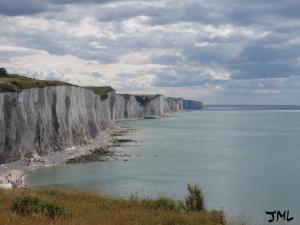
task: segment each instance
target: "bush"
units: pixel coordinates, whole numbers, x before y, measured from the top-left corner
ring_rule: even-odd
[[[177,201],[170,198],[165,197],[161,197],[157,199],[151,199],[143,200],[144,205],[148,208],[153,209],[160,209],[166,211],[182,210],[193,211],[203,211],[205,210],[203,193],[200,188],[196,185],[192,185],[188,184],[187,188],[188,194],[184,201]]]
[[[147,208],[154,209],[160,209],[165,211],[169,211],[178,210],[179,208],[177,201],[174,200],[169,198],[163,197],[159,197],[161,198],[155,199],[144,200],[144,202]]]
[[[46,202],[43,201],[36,197],[32,197],[28,196],[30,197],[24,197],[15,199],[13,202],[11,207],[12,211],[20,215],[26,216],[27,215],[41,215],[46,216],[51,218],[65,216],[65,211],[64,207],[57,204]]]
[[[204,199],[203,194],[200,188],[196,185],[191,185],[189,183],[187,187],[188,195],[185,200],[185,207],[187,210],[196,211],[200,211],[205,210],[204,203]]]
[[[57,217],[61,217],[65,216],[65,211],[64,207],[61,206],[56,204],[50,203],[44,203],[43,208],[43,214],[48,217],[52,218]]]
[[[11,209],[12,209],[12,211],[20,215],[30,215],[34,213],[40,213],[41,209],[40,205],[40,201],[38,198],[32,197],[24,197],[22,198],[18,198],[13,201]]]

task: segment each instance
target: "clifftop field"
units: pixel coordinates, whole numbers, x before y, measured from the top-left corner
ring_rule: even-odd
[[[8,191],[0,190],[0,224],[3,225],[89,225],[221,225],[225,224],[223,213],[216,211],[209,212],[205,211],[190,211],[179,208],[179,204],[174,200],[164,198],[154,199],[140,199],[133,197],[129,199],[113,198],[104,197],[95,193],[89,192],[84,192],[72,189],[42,189],[24,190],[21,189]]]
[[[0,93],[3,92],[18,92],[26,89],[37,88],[41,88],[55,86],[77,86],[72,84],[65,82],[53,80],[40,80],[31,78],[24,76],[12,74],[7,74],[9,75],[4,75],[0,76]],[[101,87],[84,87],[90,90],[94,91],[95,94],[105,97],[107,97],[108,92],[113,91],[114,91],[114,89],[108,86],[105,86]]]

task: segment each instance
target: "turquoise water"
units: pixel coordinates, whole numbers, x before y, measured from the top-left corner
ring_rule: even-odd
[[[26,179],[32,185],[69,185],[79,187],[85,187],[100,190],[107,194],[114,194],[125,196],[137,193],[144,196],[157,196],[162,194],[181,199],[186,195],[186,187],[187,183],[199,184],[205,193],[206,205],[210,208],[224,209],[233,214],[242,212],[260,221],[268,219],[265,215],[265,211],[282,210],[290,210],[290,215],[295,217],[294,223],[300,222],[300,126],[300,111],[259,111],[243,111],[202,111],[177,114],[173,117],[154,120],[146,120],[125,122],[120,124],[141,129],[139,131],[128,134],[127,138],[131,138],[139,141],[138,145],[126,145],[121,150],[132,155],[130,161],[121,161],[104,162],[81,165],[63,165],[35,170]]]

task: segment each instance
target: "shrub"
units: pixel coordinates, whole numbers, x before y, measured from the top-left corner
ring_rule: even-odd
[[[40,204],[41,203],[39,199],[34,197],[24,197],[22,198],[18,198],[13,201],[11,209],[12,209],[12,211],[20,215],[30,215],[34,213],[40,213],[41,209]]]
[[[48,202],[44,203],[43,208],[42,206],[43,210],[43,214],[48,217],[52,218],[57,217],[61,217],[65,216],[65,211],[64,207],[61,206],[53,203],[46,203]]]
[[[35,197],[27,196],[29,197],[24,197],[15,199],[13,202],[11,207],[12,211],[20,215],[26,216],[27,215],[41,215],[46,216],[51,218],[64,216],[66,215],[64,207],[57,204],[46,202],[43,201],[36,197]]]
[[[189,183],[187,187],[188,195],[185,200],[185,206],[187,210],[196,211],[201,211],[205,209],[204,204],[204,199],[203,194],[200,188],[196,185],[191,185]]]
[[[165,211],[169,211],[178,210],[179,208],[177,201],[174,200],[169,198],[163,197],[161,197],[157,199],[152,199],[144,200],[144,202],[147,208],[154,209],[160,209]]]

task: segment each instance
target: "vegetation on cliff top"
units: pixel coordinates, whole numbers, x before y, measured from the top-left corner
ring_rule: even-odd
[[[25,89],[38,88],[42,88],[52,86],[77,86],[66,82],[53,80],[40,80],[14,74],[7,74],[9,75],[4,75],[0,76],[0,93],[3,92],[17,92],[21,91]],[[95,92],[95,94],[99,95],[103,98],[107,98],[108,94],[110,91],[114,91],[114,89],[108,86],[105,86],[101,87],[84,87]]]
[[[41,88],[51,86],[60,86],[62,85],[67,86],[71,86],[72,84],[60,81],[40,80],[35,79],[33,78],[29,78],[24,76],[9,74],[11,75],[0,76],[0,92],[16,92],[20,91],[24,89],[37,88]]]
[[[182,208],[178,201],[163,197],[156,199],[142,199],[135,197],[128,199],[104,197],[96,193],[86,192],[73,189],[59,189],[47,188],[49,189],[15,190],[8,191],[0,190],[0,213],[1,225],[12,225],[16,224],[21,225],[50,225],[48,224],[57,225],[78,225],[95,225],[99,224],[104,225],[182,225],[225,225],[223,212],[217,211],[213,211],[209,212],[204,210],[196,211],[186,208]]]
[[[103,98],[101,99],[106,99],[108,97],[108,93],[112,91],[115,91],[112,87],[108,86],[96,87],[98,86],[90,86],[88,87],[84,87],[86,88],[93,91],[96,94],[101,96]]]

